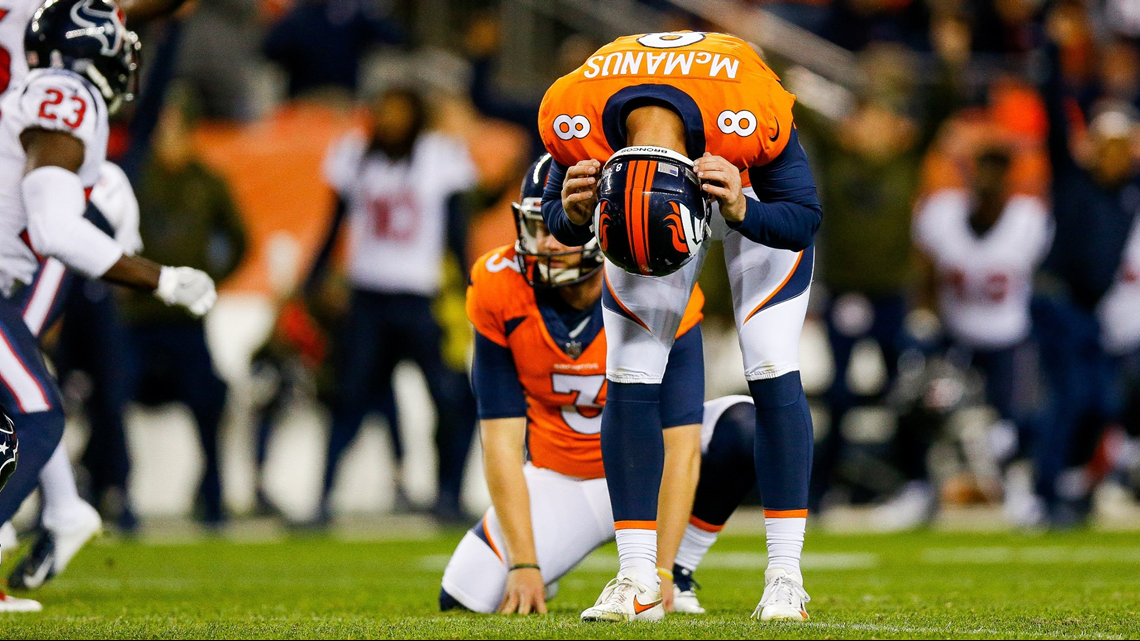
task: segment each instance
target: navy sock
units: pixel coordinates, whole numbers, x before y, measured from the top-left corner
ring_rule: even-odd
[[[64,416],[62,411],[53,409],[48,411],[26,414],[19,414],[12,416],[19,443],[19,456],[16,470],[0,494],[0,524],[9,521],[19,508],[24,500],[38,486],[40,471],[54,452],[60,441],[64,430]]]
[[[757,485],[754,460],[756,421],[756,411],[750,403],[742,402],[727,409],[718,420],[706,452],[702,455],[699,481],[696,491],[692,516],[710,525],[723,526],[751,489]]]
[[[757,481],[766,512],[806,511],[813,451],[814,437],[810,412],[798,371],[775,378],[749,382],[749,389],[756,405],[757,424],[755,446],[755,462]]]
[[[658,497],[664,464],[664,445],[660,412],[660,384],[626,384],[610,381],[602,417],[601,438],[603,460],[615,522],[619,524],[629,521],[656,522]]]

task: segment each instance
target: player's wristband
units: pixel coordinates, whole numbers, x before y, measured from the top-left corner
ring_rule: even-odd
[[[668,569],[657,567],[656,570],[657,573],[660,578],[665,579],[669,581],[674,581],[674,573]]]
[[[511,566],[509,570],[511,572],[522,569],[529,569],[540,570],[540,568],[537,564],[525,563],[517,564]]]

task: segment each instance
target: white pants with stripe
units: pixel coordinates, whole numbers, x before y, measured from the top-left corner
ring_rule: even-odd
[[[718,211],[713,213],[714,238],[723,238],[726,267],[733,298],[735,316],[747,381],[775,378],[799,370],[799,343],[807,308],[814,263],[814,247],[798,252],[771,248],[746,239],[740,233],[729,231]],[[667,276],[655,277],[632,274],[606,261],[605,272],[608,290],[604,296],[604,319],[608,346],[607,378],[620,383],[661,383],[670,351],[690,296],[704,265],[707,249],[703,246],[701,252],[679,271]]]
[[[544,582],[551,584],[576,567],[591,551],[614,539],[614,523],[607,484],[605,478],[584,480],[566,476],[550,470],[537,468],[529,463],[523,468],[531,505],[531,519],[537,557]],[[497,610],[503,598],[510,564],[500,522],[492,506],[477,525],[464,535],[447,566],[442,581],[442,588],[466,608],[476,612],[491,613]],[[729,396],[706,402],[701,438],[701,454],[707,450],[717,423],[727,409],[738,403],[752,403],[751,397]]]

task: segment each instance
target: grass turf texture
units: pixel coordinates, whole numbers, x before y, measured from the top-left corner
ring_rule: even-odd
[[[1135,638],[1140,635],[1140,535],[1081,532],[1030,538],[1011,534],[923,533],[888,536],[832,536],[811,532],[805,565],[812,623],[801,625],[755,623],[747,618],[762,593],[763,539],[755,536],[724,536],[697,575],[705,587],[699,593],[710,614],[703,617],[669,616],[664,624],[583,625],[577,619],[615,572],[616,559],[612,546],[603,548],[563,580],[549,616],[525,618],[436,612],[441,570],[461,533],[452,532],[431,540],[364,543],[311,537],[261,544],[208,540],[176,545],[99,542],[83,552],[65,574],[34,595],[46,605],[41,614],[0,615],[0,638],[247,638],[251,637],[382,638],[963,638]],[[15,555],[6,555],[5,575]]]

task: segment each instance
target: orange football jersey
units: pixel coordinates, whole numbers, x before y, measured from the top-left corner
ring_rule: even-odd
[[[745,41],[726,34],[683,31],[624,36],[601,48],[579,68],[556,81],[546,93],[539,112],[539,131],[546,148],[558,162],[567,167],[587,158],[605,162],[617,150],[626,146],[624,119],[630,109],[647,100],[666,102],[678,111],[685,122],[690,156],[698,157],[706,151],[725,158],[742,170],[766,164],[778,156],[791,137],[793,96],[782,87],[778,77]]]
[[[604,477],[600,442],[601,412],[606,396],[606,342],[604,329],[587,345],[559,345],[547,327],[533,289],[519,271],[514,248],[506,245],[476,260],[467,294],[467,313],[476,330],[487,339],[510,350],[527,400],[528,448],[533,465],[569,476],[588,479]],[[698,286],[690,298],[678,335],[682,335],[701,321],[704,296]]]

